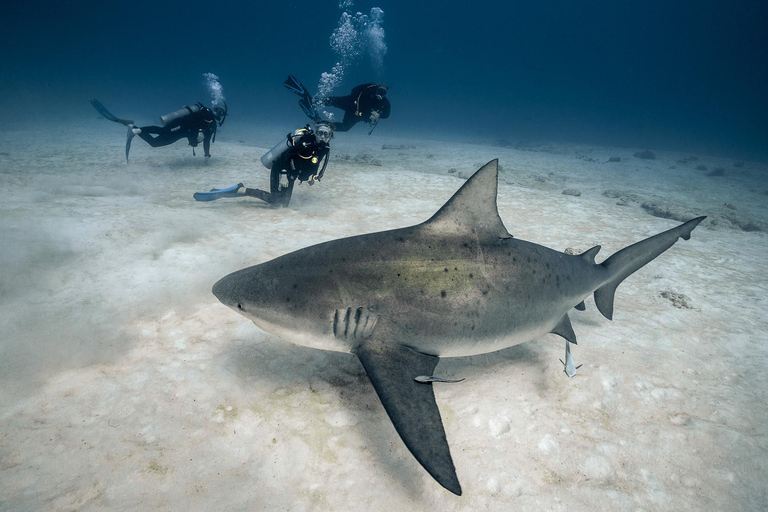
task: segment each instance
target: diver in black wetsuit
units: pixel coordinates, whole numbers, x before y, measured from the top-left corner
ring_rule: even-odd
[[[308,126],[288,134],[286,140],[278,144],[261,158],[262,163],[271,170],[269,192],[260,189],[246,188],[242,183],[226,189],[214,189],[209,192],[195,193],[194,198],[199,201],[210,201],[227,197],[249,196],[260,199],[275,207],[280,206],[286,207],[290,202],[295,181],[306,182],[311,186],[322,179],[328,163],[330,148],[329,143],[333,134],[329,123],[321,121],[314,131]]]
[[[391,105],[386,96],[388,89],[386,84],[367,83],[355,87],[348,96],[333,96],[316,100],[312,98],[308,91],[292,74],[284,83],[286,88],[300,96],[299,105],[308,117],[316,123],[322,121],[314,105],[338,108],[344,110],[344,117],[341,123],[333,123],[333,130],[338,131],[347,131],[358,122],[367,122],[372,128],[370,134],[381,119],[389,118]]]
[[[126,161],[128,158],[132,139],[137,135],[153,147],[159,147],[169,145],[181,139],[186,138],[193,149],[203,142],[205,158],[210,158],[210,144],[215,141],[215,137],[218,127],[222,125],[227,115],[226,103],[223,107],[215,106],[212,110],[200,103],[185,107],[160,118],[163,126],[152,126],[136,127],[133,121],[120,119],[112,114],[97,100],[92,100],[91,103],[98,112],[107,119],[124,125],[128,128],[126,144]]]
[[[390,114],[390,103],[386,96],[388,89],[386,84],[367,83],[353,88],[350,95],[337,97],[332,96],[322,99],[322,106],[338,108],[344,110],[344,117],[341,123],[334,123],[334,131],[347,131],[358,122],[368,122],[372,129],[378,124],[379,120],[388,118]]]

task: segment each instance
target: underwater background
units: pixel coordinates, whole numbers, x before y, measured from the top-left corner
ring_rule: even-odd
[[[12,2],[0,14],[0,512],[181,510],[316,511],[596,511],[765,510],[768,502],[768,316],[768,58],[768,3],[762,1],[531,1],[527,2],[366,0],[85,2]],[[463,382],[433,387],[463,495],[458,497],[437,484],[402,443],[356,355],[289,344],[218,302],[211,287],[224,276],[315,244],[422,223],[434,215],[477,169],[498,158],[496,208],[513,237],[575,255],[600,245],[598,263],[625,247],[692,219],[707,216],[693,234],[626,280],[617,291],[613,321],[605,319],[588,296],[584,310],[568,313],[579,342],[568,349],[580,370],[571,380],[563,371],[563,339],[553,334],[479,356],[441,359],[435,374]],[[360,83],[386,81],[393,112],[371,133],[365,123],[335,135],[322,183],[296,185],[289,207],[279,209],[248,195],[196,202],[195,194],[233,186],[269,188],[270,172],[259,158],[309,121],[282,81],[296,75],[315,94],[344,95]],[[226,101],[230,113],[207,158],[184,141],[156,149],[136,137],[126,163],[126,127],[103,118],[88,102],[95,98],[117,116],[144,126],[185,105]]]
[[[17,129],[28,124],[71,123],[97,115],[87,101],[97,97],[120,116],[151,119],[194,101],[209,103],[200,75],[209,71],[219,76],[230,108],[230,123],[284,123],[287,128],[306,122],[291,94],[282,88],[283,79],[293,73],[315,93],[322,73],[330,73],[341,63],[333,93],[346,94],[355,84],[380,80],[389,83],[393,116],[377,129],[386,134],[466,141],[545,140],[706,152],[742,158],[765,158],[768,154],[768,58],[768,4],[757,0],[716,1],[698,0],[631,2],[549,0],[521,2],[472,1],[328,0],[185,2],[136,0],[129,2],[11,2],[3,8],[0,129]]]

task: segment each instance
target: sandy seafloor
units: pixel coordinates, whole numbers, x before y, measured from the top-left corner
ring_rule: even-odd
[[[267,172],[257,160],[285,131],[224,125],[208,162],[181,143],[156,150],[135,139],[130,166],[123,160],[123,133],[119,126],[94,120],[87,126],[0,133],[0,227],[2,278],[0,293],[0,511],[137,510],[180,511],[202,510],[473,510],[703,510],[754,511],[768,508],[768,347],[766,310],[768,293],[768,166],[699,154],[697,161],[677,162],[694,154],[657,151],[656,161],[632,157],[640,148],[610,148],[557,144],[518,144],[516,148],[395,138],[359,129],[336,137],[326,178],[317,187],[297,186],[290,208],[275,210],[252,198],[197,203],[191,193],[218,185],[267,186]],[[580,343],[572,350],[580,371],[572,380],[562,373],[563,341],[552,334],[490,355],[442,360],[435,373],[467,380],[434,388],[464,496],[458,497],[441,488],[403,446],[356,357],[286,344],[219,303],[209,289],[223,275],[321,241],[415,224],[429,218],[478,167],[497,156],[501,165],[498,205],[502,219],[513,236],[558,249],[603,246],[598,261],[629,244],[677,225],[676,217],[711,216],[684,240],[627,280],[617,291],[614,321],[603,319],[589,297],[586,311],[569,314]],[[563,195],[565,189],[579,189],[581,196]],[[383,150],[382,144],[415,146]],[[663,292],[685,295],[673,302]],[[723,176],[706,175],[719,167]]]

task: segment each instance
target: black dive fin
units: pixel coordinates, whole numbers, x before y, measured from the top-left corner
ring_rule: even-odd
[[[304,98],[308,93],[306,89],[297,78],[292,75],[288,75],[290,76],[285,80],[284,85],[287,89]]]
[[[310,99],[304,98],[298,101],[299,105],[305,114],[311,119],[315,122],[319,122],[321,120],[315,108]]]
[[[363,344],[354,351],[363,365],[386,411],[405,445],[418,461],[437,482],[456,495],[461,495],[462,491],[457,477],[431,383],[421,383],[414,380],[417,376],[431,375],[439,360],[439,357],[422,354],[402,345],[393,346],[371,341]]]
[[[91,100],[90,102],[95,109],[104,117],[109,120],[115,122],[128,126],[133,127],[133,120],[124,120],[116,117],[110,112],[97,100]]]
[[[610,281],[598,289],[594,293],[595,302],[598,309],[607,319],[612,320],[615,290],[623,280],[667,250],[680,238],[688,240],[693,229],[707,217],[702,216],[691,220],[676,227],[629,246],[617,252],[604,261],[602,265],[609,271],[611,276]]]
[[[304,113],[315,122],[319,122],[321,120],[314,106],[312,97],[308,91],[298,79],[292,75],[290,75],[283,84],[287,89],[301,97],[299,104]]]
[[[127,163],[129,160],[129,154],[132,140],[135,135],[132,128],[128,128],[127,132],[126,141],[125,151],[126,161]]]
[[[567,314],[566,314],[553,329],[551,333],[558,335],[562,337],[566,340],[571,343],[577,344],[576,336],[574,332],[569,318]]]

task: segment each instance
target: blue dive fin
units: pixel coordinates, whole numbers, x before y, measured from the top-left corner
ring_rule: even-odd
[[[198,192],[193,195],[194,199],[198,201],[211,201],[226,197],[239,197],[238,189],[242,188],[244,184],[241,183],[224,189],[212,189],[208,192]]]
[[[301,82],[292,75],[288,75],[290,76],[285,80],[284,85],[287,89],[291,91],[300,96],[304,97],[309,94],[306,89]]]

